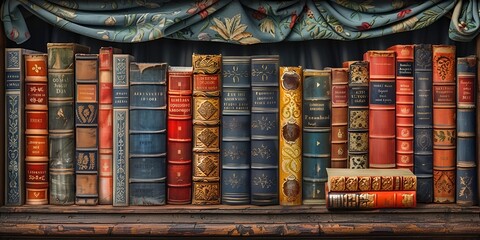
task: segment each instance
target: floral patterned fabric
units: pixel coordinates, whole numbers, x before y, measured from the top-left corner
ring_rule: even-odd
[[[6,0],[2,7],[2,19],[7,37],[17,43],[22,43],[31,38],[20,8],[24,8],[52,25],[90,37],[115,42],[141,42],[164,38],[168,38],[201,41],[218,41],[239,44],[249,44],[322,39],[352,40],[377,37],[389,34],[420,29],[431,24],[446,14],[452,13],[449,35],[452,40],[469,41],[479,33],[479,15],[478,2],[474,0],[439,0],[423,1],[401,0],[386,1],[368,0],[294,0],[290,1],[214,0],[180,1],[158,0],[119,0],[97,1],[67,0],[60,1],[38,0]]]

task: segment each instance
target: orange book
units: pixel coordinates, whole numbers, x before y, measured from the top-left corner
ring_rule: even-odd
[[[330,210],[338,209],[359,210],[371,209],[390,208],[416,208],[416,191],[378,191],[356,192],[328,192],[328,189],[326,192],[326,208]]]
[[[455,203],[455,178],[456,156],[456,80],[455,76],[456,56],[455,46],[449,45],[432,45],[433,52],[432,56],[433,68],[433,176],[433,194],[435,203]]]
[[[396,134],[395,123],[395,104],[396,100],[395,87],[395,51],[377,51],[374,50],[364,53],[364,60],[369,61],[370,78],[369,87],[369,168],[395,168],[396,164],[395,157],[395,138]]]

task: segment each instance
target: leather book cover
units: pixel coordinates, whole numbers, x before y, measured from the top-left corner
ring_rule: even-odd
[[[395,51],[396,55],[396,168],[406,168],[413,171],[414,161],[413,153],[414,153],[413,141],[414,137],[414,72],[414,45],[395,45],[387,49],[390,50]]]
[[[395,51],[386,51],[372,50],[364,53],[364,60],[369,61],[369,72],[370,76],[369,91],[369,168],[395,168],[395,138],[396,134],[395,123],[395,103],[396,98],[395,85],[396,68]]]
[[[194,81],[193,86],[193,133],[194,139],[192,140],[193,148],[193,167],[192,184],[193,182],[192,204],[199,205],[203,205],[220,204],[221,199],[220,180],[220,122],[221,110],[220,101],[222,78],[221,80],[222,55],[215,55],[193,54],[192,59]]]
[[[48,75],[49,129],[49,159],[50,190],[49,203],[55,205],[71,205],[75,203],[75,178],[74,174],[75,168],[75,107],[74,102],[75,94],[75,53],[87,53],[91,50],[89,47],[73,43],[47,43],[48,59]]]
[[[43,205],[48,204],[48,165],[49,161],[48,154],[48,115],[47,54],[24,54],[25,66],[25,153],[25,170],[26,204],[35,205]]]
[[[98,84],[99,69],[98,54],[76,54],[75,57],[75,115],[76,149],[75,160],[76,158],[75,169],[76,196],[75,203],[78,205],[98,205],[98,147],[99,143],[98,134],[98,111],[99,97],[98,93],[99,83]]]
[[[365,191],[415,191],[417,188],[417,177],[408,169],[342,169],[328,168],[327,170],[328,177],[327,186],[331,192],[345,192],[356,191],[360,192]]]
[[[280,67],[279,72],[279,139],[279,201],[280,205],[302,205],[302,112],[302,86],[303,70],[301,66],[296,67]]]
[[[417,202],[429,203],[433,202],[433,116],[432,93],[432,46],[429,44],[419,44],[414,46],[414,92],[414,103],[415,101],[414,110],[414,172],[417,177]]]
[[[476,98],[477,56],[469,56],[467,57],[458,57],[457,60],[457,112],[457,136],[456,187],[456,203],[463,206],[472,206],[478,204],[477,181],[478,177],[476,173],[477,164],[476,151],[477,146],[476,139]]]
[[[330,151],[331,127],[330,123],[331,119],[331,70],[304,69],[303,74],[303,104],[302,108],[303,116],[303,130],[302,163],[303,169],[302,194],[303,204],[325,204],[325,184],[327,180],[326,168],[330,167]]]
[[[112,204],[113,200],[113,174],[112,170],[113,158],[113,119],[112,115],[113,111],[112,105],[113,93],[113,63],[112,65],[113,54],[117,54],[121,53],[121,49],[110,47],[101,47],[99,50],[99,106],[98,119],[99,153],[99,163],[101,167],[99,170],[99,204]]]
[[[348,68],[331,68],[331,144],[331,168],[347,168],[348,146],[348,119]]]
[[[249,56],[223,56],[222,61],[222,73],[223,71],[221,102],[222,106],[221,133],[221,199],[222,204],[238,205],[241,204],[250,204],[250,165],[251,161],[250,138],[250,131],[251,119],[250,115],[251,107],[251,94],[250,85],[251,65]]]
[[[168,74],[168,111],[167,116],[168,120],[167,141],[167,204],[190,204],[192,199],[191,195],[192,191],[192,134],[193,130],[192,119],[193,115],[192,110],[193,74],[193,67],[174,67],[170,66]]]
[[[432,45],[433,83],[433,178],[434,189],[433,200],[436,203],[455,203],[455,192],[456,144],[456,78],[455,74],[456,62],[456,50],[454,45]]]
[[[278,126],[279,80],[279,55],[257,55],[251,57],[251,105],[252,103],[251,115],[251,204],[256,205],[274,205],[278,204],[278,166],[279,162],[278,141]]]
[[[365,210],[372,209],[395,208],[416,208],[416,191],[366,191],[364,192],[327,192],[327,199],[326,208],[330,210]]]
[[[167,71],[167,63],[144,63],[132,62],[130,65],[130,103],[129,108],[130,112],[129,121],[130,144],[129,167],[129,205],[164,205],[166,201],[166,122],[167,91],[166,93]]]
[[[349,79],[348,86],[348,154],[347,167],[351,169],[364,169],[368,168],[368,151],[369,147],[368,142],[368,131],[369,127],[368,123],[369,119],[368,117],[369,111],[369,91],[368,87],[369,81],[369,63],[365,61],[354,61],[347,65],[349,70],[348,79]]]
[[[130,94],[129,88],[130,80],[130,73],[129,69],[130,63],[134,61],[134,57],[127,54],[113,54],[112,62],[113,66],[113,97],[112,101],[113,113],[113,163],[112,167],[113,175],[113,193],[112,202],[113,206],[129,206],[129,154],[130,150],[129,131],[129,116]]]

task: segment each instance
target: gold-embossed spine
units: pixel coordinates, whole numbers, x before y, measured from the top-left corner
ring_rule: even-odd
[[[302,166],[301,162],[302,156],[302,76],[303,71],[301,66],[297,67],[280,67],[279,78],[279,115],[279,133],[280,137],[279,148],[279,199],[280,205],[300,205],[302,202]]]
[[[221,69],[222,55],[209,55],[193,54],[192,61],[194,81],[193,86],[193,178],[193,189],[192,204],[201,205],[220,204],[220,144],[219,140],[220,132],[220,115]]]

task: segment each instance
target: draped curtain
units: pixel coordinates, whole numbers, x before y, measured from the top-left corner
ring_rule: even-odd
[[[5,0],[2,6],[2,19],[6,36],[18,44],[23,43],[31,37],[21,7],[53,26],[85,36],[101,40],[120,43],[143,42],[164,38],[199,41],[221,42],[245,45],[291,41],[302,41],[320,39],[345,40],[354,40],[365,39],[425,28],[447,15],[451,18],[448,31],[436,33],[447,35],[454,41],[471,41],[480,31],[478,0],[439,0],[423,1],[401,0],[386,1],[372,0],[294,0],[290,1],[218,0],[175,1],[163,0],[108,0],[98,1],[76,0],[51,1],[47,0]]]

